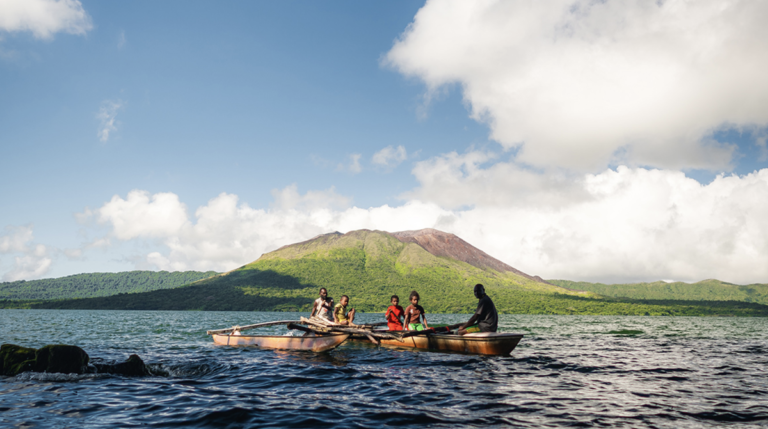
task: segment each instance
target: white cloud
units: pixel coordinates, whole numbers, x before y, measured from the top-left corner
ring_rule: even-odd
[[[91,20],[78,0],[0,0],[0,30],[11,32],[19,32],[30,31],[36,38],[49,39],[57,32],[62,32],[81,35],[92,29]]]
[[[390,145],[375,153],[372,158],[372,162],[375,164],[388,167],[395,167],[407,159],[407,153],[405,148],[401,145],[396,148]]]
[[[100,223],[106,223],[111,225],[113,235],[120,240],[128,240],[141,237],[175,237],[188,223],[186,206],[179,201],[178,196],[172,193],[159,193],[152,195],[145,191],[133,190],[124,199],[116,195],[95,212]]]
[[[100,141],[105,142],[110,138],[110,133],[117,130],[116,116],[122,105],[122,101],[119,100],[115,101],[106,100],[102,104],[96,117],[100,122],[98,134]]]
[[[233,194],[221,194],[196,210],[193,220],[181,215],[187,209],[174,194],[141,195],[132,210],[114,211],[108,222],[113,227],[115,237],[161,240],[165,247],[148,251],[145,261],[163,270],[229,270],[255,260],[263,253],[325,233],[336,231],[345,232],[362,228],[396,231],[431,227],[454,233],[497,258],[528,273],[545,277],[609,282],[668,279],[691,281],[714,278],[737,283],[765,282],[768,274],[765,258],[768,250],[768,168],[746,176],[720,176],[708,185],[702,185],[679,172],[625,167],[573,178],[548,179],[500,162],[483,167],[478,160],[484,155],[471,153],[464,155],[450,155],[416,166],[422,176],[433,178],[431,183],[423,183],[417,198],[398,207],[344,208],[315,204],[314,194],[298,195],[293,186],[273,193],[276,203],[268,210],[250,208]],[[443,183],[466,197],[452,200],[457,207],[475,204],[473,208],[448,210],[440,207],[449,196],[437,193],[431,197],[427,189],[437,190]],[[151,219],[174,219],[169,227],[143,227],[142,232],[125,233],[125,224],[146,223]],[[494,197],[496,193],[503,194],[508,186],[520,188],[511,194]],[[463,164],[464,169],[445,170],[445,165]],[[165,210],[150,217],[131,214]],[[483,174],[489,179],[476,181]],[[167,204],[154,203],[162,198]],[[333,195],[333,190],[319,192]],[[520,202],[513,195],[522,195]]]
[[[427,1],[384,60],[403,74],[424,80],[429,93],[458,82],[474,119],[490,124],[492,137],[507,148],[522,146],[517,161],[540,166],[556,166],[595,172],[612,162],[663,167],[728,169],[735,147],[718,143],[706,136],[723,127],[747,128],[768,125],[768,81],[762,76],[768,67],[768,1],[698,1],[670,0],[662,2],[569,0],[500,2],[491,0],[457,1]]]
[[[720,176],[708,185],[703,185],[677,171],[622,167],[597,174],[561,177],[533,173],[514,164],[501,162],[484,167],[480,164],[488,158],[484,153],[471,152],[464,155],[450,154],[417,164],[413,172],[422,184],[409,195],[427,203],[431,202],[446,206],[474,205],[473,209],[458,211],[446,228],[487,252],[524,271],[550,278],[614,282],[672,278],[689,281],[713,278],[736,282],[766,282],[768,267],[763,261],[768,247],[768,169],[744,176]]]
[[[348,163],[342,163],[338,164],[336,170],[339,171],[346,171],[350,172],[354,174],[360,173],[362,171],[362,167],[360,163],[360,160],[362,156],[361,154],[349,154],[348,157]]]
[[[47,247],[41,244],[33,244],[33,227],[31,224],[24,226],[6,226],[7,234],[0,236],[0,254],[16,254],[13,258],[14,262],[10,270],[3,273],[2,280],[7,281],[27,280],[41,277],[49,271],[52,261]]]

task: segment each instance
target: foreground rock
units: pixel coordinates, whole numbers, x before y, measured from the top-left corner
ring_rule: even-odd
[[[89,365],[89,355],[80,347],[69,345],[48,345],[39,349],[29,348],[11,344],[3,344],[0,348],[0,375],[13,376],[23,372],[34,372],[79,374],[90,373],[109,373],[130,376],[142,376],[150,374],[149,369],[138,355],[131,355],[126,362],[114,364],[107,364],[99,363]]]
[[[114,364],[108,364],[94,363],[93,365],[98,373],[106,373],[117,374],[127,376],[141,376],[150,375],[150,371],[141,358],[137,354],[132,354],[125,362]]]

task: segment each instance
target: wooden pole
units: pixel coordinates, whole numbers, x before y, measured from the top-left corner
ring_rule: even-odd
[[[293,323],[301,323],[301,321],[274,321],[242,326],[234,326],[230,328],[215,330],[208,330],[206,335],[221,334],[226,334],[231,333],[235,331],[242,331],[254,329],[262,327],[280,325],[287,325]]]

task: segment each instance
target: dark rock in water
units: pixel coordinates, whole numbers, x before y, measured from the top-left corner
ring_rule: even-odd
[[[84,350],[79,347],[70,345],[47,345],[42,348],[37,350],[36,355],[35,372],[63,373],[72,373],[81,374],[87,371],[87,367],[89,360],[89,356]]]
[[[0,375],[13,376],[26,371],[54,373],[71,373],[82,374],[88,372],[109,373],[130,376],[143,376],[150,375],[149,369],[138,355],[133,354],[124,362],[113,364],[89,363],[90,358],[87,353],[79,347],[70,345],[48,345],[38,349],[28,348],[10,344],[3,344],[0,348]]]
[[[0,348],[0,374],[8,376],[14,376],[19,373],[32,370],[34,370],[36,349],[23,347],[11,344],[3,344]]]
[[[133,354],[124,362],[116,364],[108,364],[94,363],[93,365],[98,373],[109,373],[127,376],[143,376],[150,375],[150,371],[141,358],[137,355]]]

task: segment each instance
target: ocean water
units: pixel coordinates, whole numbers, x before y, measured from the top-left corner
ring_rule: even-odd
[[[509,357],[488,357],[395,349],[351,342],[324,354],[215,346],[205,330],[273,320],[299,319],[295,313],[9,310],[0,310],[0,342],[35,347],[58,343],[79,345],[94,359],[123,361],[134,352],[153,368],[154,375],[135,378],[101,374],[79,375],[23,373],[15,377],[0,377],[0,427],[81,428],[124,427],[540,427],[618,427],[633,428],[768,427],[768,320],[755,318],[718,318],[501,315],[500,330],[527,334]],[[463,322],[469,315],[427,315],[432,323]],[[382,321],[381,314],[360,314],[362,322]],[[279,326],[261,332],[285,333]]]

